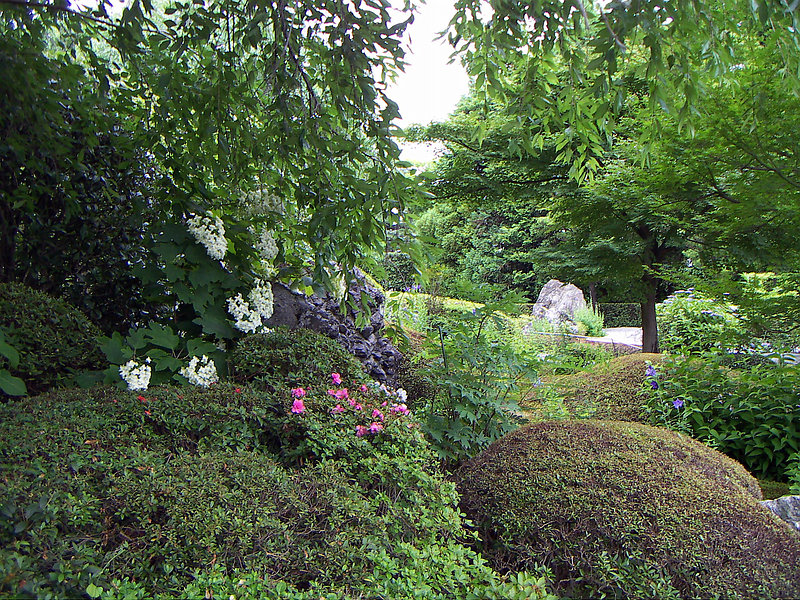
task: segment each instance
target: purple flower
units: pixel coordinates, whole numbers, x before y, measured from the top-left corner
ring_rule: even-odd
[[[653,390],[657,390],[659,389],[659,385],[656,380],[652,380],[651,379],[650,384]]]
[[[678,398],[679,399],[675,399],[672,403],[675,409],[679,409],[684,406],[684,402],[682,399]]]
[[[648,377],[656,377],[657,373],[655,367],[652,365],[648,365],[646,369],[646,371],[645,375]]]

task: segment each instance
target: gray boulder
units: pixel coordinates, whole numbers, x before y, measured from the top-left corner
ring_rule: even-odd
[[[271,328],[284,326],[290,329],[308,328],[334,339],[361,361],[369,375],[379,382],[394,386],[402,354],[381,333],[384,326],[383,306],[385,298],[382,292],[367,281],[363,273],[357,271],[349,287],[350,293],[358,305],[363,291],[369,298],[370,319],[368,324],[360,328],[356,326],[356,313],[349,307],[343,315],[336,299],[328,294],[307,296],[301,292],[294,291],[281,283],[273,283],[274,311],[267,324]]]
[[[783,520],[790,524],[795,530],[800,531],[800,495],[794,495],[790,496],[785,496],[772,500],[761,501],[761,503]]]
[[[537,302],[533,305],[531,313],[533,317],[546,320],[557,325],[566,321],[574,321],[574,316],[576,311],[587,306],[583,293],[579,288],[572,284],[566,284],[553,278],[543,287],[538,297]]]

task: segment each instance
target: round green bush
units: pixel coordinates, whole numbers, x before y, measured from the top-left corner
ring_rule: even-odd
[[[355,382],[362,383],[366,377],[361,363],[335,340],[309,329],[295,329],[279,328],[269,333],[246,336],[239,341],[228,360],[232,379],[237,382],[251,384],[270,390],[303,386],[332,386],[331,374],[335,372],[340,374],[346,386]]]
[[[96,338],[102,334],[81,312],[61,300],[17,283],[0,283],[0,326],[6,333],[6,341],[20,353],[20,360],[17,369],[9,369],[12,375],[20,378],[25,382],[29,395],[36,395],[68,381],[69,374],[77,372],[102,369],[106,364],[98,348]],[[0,356],[0,368],[4,365]]]
[[[745,598],[764,597],[794,598],[800,596],[800,536],[757,502],[761,495],[757,481],[733,460],[693,440],[667,430],[639,424],[608,421],[552,421],[531,425],[509,434],[463,466],[456,474],[464,510],[486,540],[484,553],[496,568],[517,570],[542,562],[553,570],[556,592],[573,597]]]

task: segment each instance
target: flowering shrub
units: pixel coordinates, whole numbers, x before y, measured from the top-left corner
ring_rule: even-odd
[[[406,393],[401,389],[394,390],[376,382],[364,384],[353,382],[354,386],[323,389],[318,387],[296,388],[291,390],[292,404],[289,410],[296,417],[288,423],[287,433],[289,437],[283,444],[285,455],[293,461],[301,463],[311,460],[333,459],[369,453],[376,447],[403,445],[409,440],[421,440],[419,427],[405,403]],[[340,385],[344,383],[339,373],[333,371],[330,378],[334,385]]]
[[[215,363],[207,355],[202,355],[201,357],[193,356],[188,365],[180,370],[180,374],[188,380],[190,384],[202,387],[207,387],[219,381]]]
[[[151,369],[149,364],[141,364],[132,359],[119,368],[120,377],[126,383],[129,390],[134,391],[147,390],[151,377]],[[149,357],[145,363],[150,363]]]
[[[745,332],[745,328],[738,318],[735,307],[728,303],[707,298],[691,290],[675,293],[656,307],[659,332],[659,342],[663,350],[675,353],[697,353],[716,348],[729,348],[737,346]]]
[[[257,279],[252,289],[248,295],[248,300],[244,300],[241,293],[227,300],[228,311],[236,320],[233,326],[247,334],[261,330],[262,334],[270,331],[263,324],[273,315],[273,293],[270,283]]]
[[[789,467],[790,457],[800,449],[800,367],[757,366],[750,369],[734,371],[722,365],[723,355],[716,353],[708,353],[701,356],[683,359],[674,359],[665,363],[663,372],[651,380],[658,386],[646,385],[651,393],[647,403],[647,409],[651,422],[687,433],[739,461],[755,474],[785,480]]]
[[[225,231],[224,222],[219,217],[202,215],[195,215],[187,219],[187,227],[189,231],[199,243],[205,247],[207,252],[210,257],[216,260],[222,260],[225,256],[228,247],[228,243],[225,237]]]

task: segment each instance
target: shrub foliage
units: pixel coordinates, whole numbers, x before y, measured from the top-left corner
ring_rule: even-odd
[[[603,421],[541,422],[513,432],[464,465],[456,475],[464,509],[483,535],[485,554],[496,568],[519,569],[543,559],[553,572],[557,592],[573,597],[653,597],[666,598],[727,597],[796,597],[800,592],[800,572],[797,568],[800,537],[756,501],[762,497],[756,480],[733,460],[697,442],[670,431],[640,424]]]

